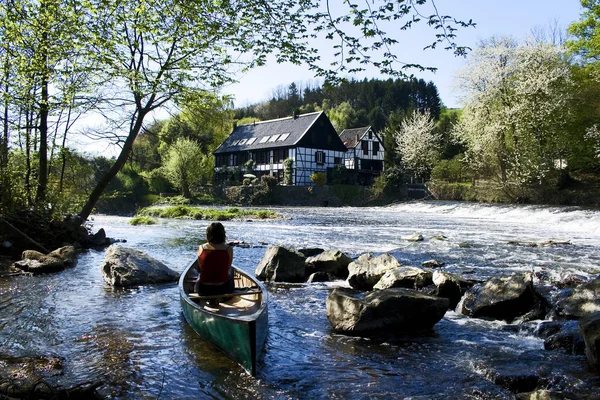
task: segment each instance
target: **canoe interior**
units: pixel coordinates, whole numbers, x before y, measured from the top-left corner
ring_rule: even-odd
[[[262,284],[242,271],[234,269],[235,293],[240,295],[206,296],[199,296],[194,293],[194,284],[198,275],[194,262],[182,275],[179,282],[181,302],[184,315],[189,324],[201,337],[210,342],[235,361],[239,363],[250,375],[256,375],[256,364],[266,338],[268,322],[267,301],[267,294]],[[209,303],[214,300],[219,304]]]

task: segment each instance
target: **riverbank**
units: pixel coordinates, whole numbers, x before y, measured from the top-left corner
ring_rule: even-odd
[[[566,175],[553,187],[527,186],[501,186],[496,182],[491,181],[459,182],[450,182],[435,180],[428,182],[427,186],[435,199],[447,201],[461,201],[506,204],[537,204],[544,205],[577,206],[600,207],[600,176],[590,173],[577,173],[579,174]]]

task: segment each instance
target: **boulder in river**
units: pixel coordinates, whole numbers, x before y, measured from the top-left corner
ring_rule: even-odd
[[[523,321],[537,319],[545,317],[546,308],[545,301],[534,291],[531,273],[522,273],[503,278],[496,277],[490,279],[483,284],[476,285],[467,291],[457,306],[456,311],[461,314],[473,317],[498,319],[512,322],[518,318]]]
[[[579,327],[585,343],[585,353],[590,364],[600,372],[600,312],[596,312],[582,318],[578,322]]]
[[[411,289],[398,288],[376,291],[367,293],[348,288],[335,288],[326,300],[327,317],[335,331],[353,335],[368,335],[430,330],[444,315],[448,307],[448,299],[425,295]]]
[[[424,239],[423,235],[416,233],[415,234],[407,236],[402,237],[403,240],[411,242],[419,242],[424,240]]]
[[[449,306],[451,309],[455,309],[460,300],[466,291],[474,285],[474,282],[465,279],[458,275],[438,270],[433,272],[432,280],[436,287],[436,296],[448,298],[450,303]]]
[[[395,287],[410,288],[421,288],[432,284],[432,272],[424,270],[420,268],[408,266],[402,266],[387,271],[375,285],[373,288],[377,290],[382,290]]]
[[[378,256],[374,257],[369,253],[361,255],[354,261],[349,264],[348,269],[349,273],[348,282],[352,288],[360,290],[372,290],[374,286],[388,270],[399,268],[400,264],[395,257],[388,253],[382,254]]]
[[[544,343],[544,348],[547,350],[554,350],[561,349],[570,354],[583,355],[585,350],[585,343],[582,336],[576,321],[555,321],[558,322],[562,322],[562,326],[557,331],[545,338]]]
[[[338,250],[327,250],[315,256],[306,258],[305,262],[306,264],[306,271],[309,275],[315,272],[325,272],[330,275],[342,279],[346,279],[348,276],[348,266],[353,260]]]
[[[299,252],[279,246],[270,246],[266,251],[263,257],[256,268],[255,273],[257,278],[264,281],[287,282],[297,283],[298,282],[304,282],[306,276],[305,257]]]
[[[21,260],[14,263],[13,266],[18,269],[35,274],[56,272],[64,270],[65,267],[74,265],[76,260],[76,249],[72,246],[64,246],[49,253],[45,254],[35,250],[27,250],[22,253]]]
[[[101,268],[104,280],[112,286],[126,287],[147,284],[174,282],[178,280],[179,274],[169,268],[162,262],[138,250],[125,247],[118,245],[112,245],[107,249]]]
[[[568,292],[565,296],[557,301],[555,313],[558,318],[571,319],[578,319],[593,313],[600,311],[600,277],[581,285]]]

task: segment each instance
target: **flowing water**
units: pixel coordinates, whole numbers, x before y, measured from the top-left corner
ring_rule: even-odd
[[[591,397],[600,392],[600,380],[588,366],[585,356],[571,355],[562,350],[544,351],[543,341],[532,334],[534,324],[517,327],[502,322],[471,319],[449,311],[431,334],[399,337],[386,341],[344,336],[333,332],[325,314],[325,300],[333,287],[346,285],[344,281],[314,284],[269,285],[269,333],[255,379],[197,336],[183,319],[176,284],[119,289],[109,288],[103,281],[100,269],[105,252],[92,250],[80,254],[77,266],[57,274],[29,277],[0,278],[0,344],[3,353],[16,356],[43,354],[64,357],[65,363],[61,384],[99,380],[105,383],[98,391],[107,398],[136,399],[246,398],[251,399],[380,399],[399,398],[426,399],[512,399],[515,395],[489,380],[489,371],[520,375],[536,373],[554,390],[571,390]],[[422,262],[434,258],[445,262],[445,270],[478,280],[529,270],[555,281],[569,275],[588,277],[600,274],[600,211],[577,208],[484,205],[464,203],[419,202],[376,208],[273,208],[290,219],[271,221],[233,221],[225,223],[229,239],[252,243],[255,247],[234,249],[234,264],[253,273],[268,245],[338,249],[353,258],[365,252],[390,252],[404,265],[420,266]],[[125,217],[94,216],[92,229],[104,228],[110,237],[128,240],[123,245],[141,250],[180,272],[194,258],[198,243],[204,238],[207,221],[165,219],[153,226],[131,226]],[[535,247],[508,242],[538,243],[550,240],[572,242],[568,245]],[[418,232],[426,238],[421,242],[409,242],[401,238]]]

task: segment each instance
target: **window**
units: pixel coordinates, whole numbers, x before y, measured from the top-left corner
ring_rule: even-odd
[[[276,164],[280,163],[281,162],[285,159],[285,150],[283,149],[274,149],[273,152],[273,163]]]
[[[340,157],[334,157],[334,164],[338,165],[341,164],[342,164],[342,158]]]
[[[373,142],[373,156],[376,156],[379,150],[379,142]]]
[[[241,139],[240,141],[239,139],[238,145],[244,145],[246,143],[247,139]]]
[[[284,133],[283,135],[282,133],[278,139],[278,141],[284,141],[289,137],[290,133]]]
[[[325,153],[321,151],[317,151],[315,154],[315,162],[318,164],[324,164],[325,162]]]
[[[268,141],[270,137],[271,136],[266,136],[262,137],[259,141],[259,143],[264,143]]]
[[[372,131],[369,131],[368,136],[369,139],[372,139],[373,137]]]
[[[363,151],[364,155],[368,155],[369,147],[369,142],[364,140],[361,143],[361,147]]]
[[[228,158],[229,160],[229,155],[218,154],[215,158],[215,166],[218,167],[227,166]]]
[[[248,145],[252,145],[256,140],[256,139],[254,136],[253,138],[249,138],[246,143]]]
[[[269,164],[270,162],[270,152],[268,151],[260,151],[255,153],[255,160],[257,165],[262,164]]]

